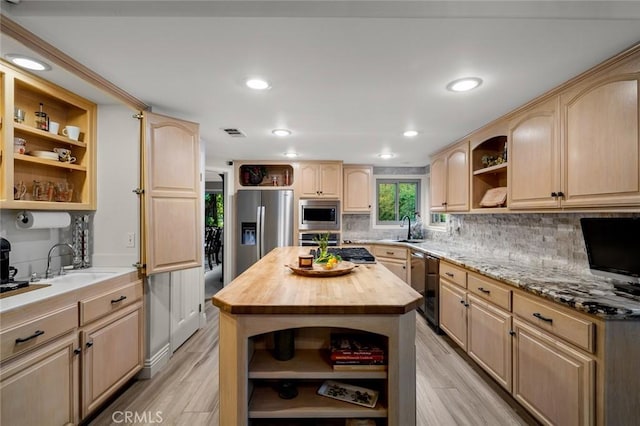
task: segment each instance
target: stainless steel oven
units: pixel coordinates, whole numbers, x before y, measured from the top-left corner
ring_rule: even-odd
[[[306,231],[311,230],[323,231],[336,230],[340,230],[340,219],[341,213],[339,200],[316,200],[307,199],[299,201],[299,220],[298,229]]]
[[[313,240],[320,237],[320,234],[311,232],[307,233],[299,233],[299,246],[315,246],[319,245]],[[340,233],[329,233],[328,246],[338,246],[340,241]]]

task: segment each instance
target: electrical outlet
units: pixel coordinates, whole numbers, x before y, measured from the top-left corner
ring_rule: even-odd
[[[129,232],[131,233],[127,233],[127,238],[126,247],[129,248],[134,248],[135,246],[135,233],[133,232]]]

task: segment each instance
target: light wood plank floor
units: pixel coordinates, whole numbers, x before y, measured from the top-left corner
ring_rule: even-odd
[[[137,425],[150,424],[197,426],[202,425],[218,425],[218,310],[208,300],[206,306],[207,326],[199,331],[177,350],[166,368],[150,380],[136,381],[93,420],[90,425],[127,424],[122,421],[125,412],[138,413]],[[436,335],[421,316],[416,316],[417,336],[416,340],[417,362],[417,426],[478,425],[525,425],[538,424],[516,403],[504,395],[508,395],[484,373],[467,361],[466,355],[452,345],[447,337]],[[144,415],[148,420],[144,423]]]

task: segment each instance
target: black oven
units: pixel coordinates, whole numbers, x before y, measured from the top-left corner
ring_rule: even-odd
[[[299,201],[299,219],[298,230],[314,230],[323,231],[340,229],[340,217],[341,213],[339,200],[316,200],[307,199]]]

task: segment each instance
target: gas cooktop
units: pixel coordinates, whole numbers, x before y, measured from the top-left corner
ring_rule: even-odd
[[[354,263],[375,263],[375,257],[366,249],[362,247],[349,247],[347,248],[328,248],[328,252],[340,256],[343,260],[348,261]]]

